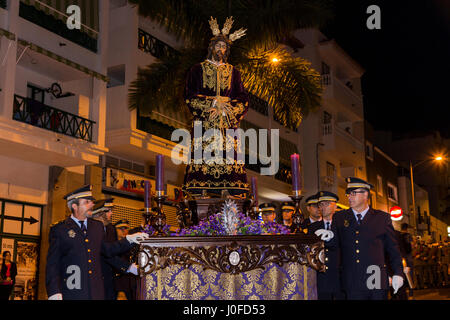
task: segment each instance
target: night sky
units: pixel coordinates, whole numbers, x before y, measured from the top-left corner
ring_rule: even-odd
[[[416,0],[412,1],[398,0],[347,0],[343,1],[339,0],[336,4],[336,17],[323,31],[327,36],[336,40],[366,71],[362,79],[366,119],[377,129],[388,129],[401,132],[439,130],[448,137],[450,137],[448,109],[450,105],[450,0]],[[370,15],[366,13],[367,7],[374,4],[381,8],[381,30],[369,30],[366,26],[366,20]]]

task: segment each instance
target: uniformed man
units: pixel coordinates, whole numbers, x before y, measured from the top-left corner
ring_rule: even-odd
[[[416,289],[424,289],[425,287],[426,273],[425,274],[426,268],[426,260],[428,253],[426,249],[425,245],[421,240],[417,240],[413,255],[414,255],[414,269],[415,277]]]
[[[120,270],[115,270],[114,279],[114,286],[117,298],[117,300],[121,299],[126,300],[136,300],[137,285],[139,278],[136,274],[126,273],[120,272]],[[115,229],[116,227],[117,236],[119,240],[125,238],[131,228],[127,219],[121,219],[114,224]],[[121,255],[120,254],[120,259],[127,263],[131,260],[131,252],[127,252]]]
[[[264,203],[260,205],[259,208],[261,212],[261,217],[264,223],[270,222],[274,222],[276,217],[275,206],[274,204],[270,203]]]
[[[113,277],[114,273],[132,273],[137,275],[137,266],[127,261],[122,259],[118,256],[110,257],[106,257],[102,256],[102,268],[104,280],[105,294],[105,300],[115,300],[117,295],[114,289],[114,281]],[[118,240],[116,229],[112,224],[112,213],[114,205],[113,202],[114,198],[109,198],[95,201],[94,210],[93,208],[92,218],[103,223],[105,233],[104,241],[110,243]]]
[[[305,202],[306,204],[306,208],[309,214],[309,217],[305,219],[302,225],[301,226],[302,229],[307,229],[310,224],[319,221],[323,220],[322,219],[321,213],[319,208],[318,205],[319,194],[317,193],[315,194],[310,196],[306,198]]]
[[[340,263],[340,258],[339,247],[329,247],[327,243],[325,243],[325,262],[326,268],[325,272],[317,272],[317,284],[318,300],[343,300],[345,296],[342,290],[341,284]],[[308,233],[311,234],[320,229],[331,230],[333,222],[333,217],[335,214],[337,207],[337,203],[339,199],[337,195],[331,192],[325,191],[319,191],[318,205],[322,214],[322,221],[317,221],[309,225],[308,229],[309,229]]]
[[[72,214],[68,218],[52,226],[49,233],[49,245],[46,269],[46,283],[47,293],[50,300],[103,300],[105,296],[101,259],[102,254],[109,257],[117,255],[130,249],[133,243],[137,243],[141,240],[148,238],[147,234],[139,233],[117,242],[107,244],[104,240],[105,235],[102,223],[87,218],[91,217],[95,199],[92,196],[92,185],[87,185],[68,194],[64,197]]]
[[[389,280],[386,268],[385,254],[387,254],[393,271],[392,284],[395,294],[402,285],[404,281],[402,276],[403,272],[402,260],[390,215],[385,212],[372,209],[369,205],[370,190],[373,186],[362,179],[350,177],[346,179],[347,183],[346,193],[349,199],[350,209],[342,211],[334,217],[331,231],[323,229],[318,230],[314,233],[325,241],[329,241],[328,246],[332,247],[337,246],[341,250],[342,280],[343,288],[349,300],[386,300],[389,287]]]
[[[127,219],[122,219],[118,221],[114,224],[114,225],[116,232],[116,233],[118,240],[120,240],[126,237],[127,234],[128,236],[130,229],[130,225]]]
[[[281,204],[282,218],[282,224],[288,227],[290,227],[292,224],[292,217],[295,210],[295,204],[292,202],[284,202]]]

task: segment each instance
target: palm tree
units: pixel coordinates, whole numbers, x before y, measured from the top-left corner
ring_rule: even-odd
[[[137,79],[131,84],[129,92],[130,109],[138,108],[141,115],[148,115],[159,105],[178,112],[182,110],[187,115],[187,107],[179,107],[185,105],[183,99],[185,76],[190,67],[204,59],[211,34],[208,20],[213,15],[222,25],[227,16],[233,16],[235,23],[232,29],[247,28],[247,35],[234,43],[229,61],[240,70],[245,88],[252,94],[268,102],[273,108],[275,117],[286,127],[297,128],[305,115],[319,107],[322,91],[319,73],[312,69],[309,62],[299,57],[294,57],[282,44],[290,33],[296,29],[308,27],[321,27],[331,16],[331,0],[156,0],[128,0],[133,4],[138,5],[140,15],[147,17],[158,23],[184,43],[185,47],[174,56],[161,58],[160,61],[138,71]],[[278,58],[279,63],[272,63],[273,56]]]

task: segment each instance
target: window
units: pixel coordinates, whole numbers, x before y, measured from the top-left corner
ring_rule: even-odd
[[[323,134],[324,136],[332,134],[332,115],[329,113],[325,111],[323,113]]]
[[[378,175],[377,176],[377,191],[378,195],[383,196],[383,186],[382,177]]]
[[[327,162],[326,164],[326,168],[327,176],[329,177],[333,177],[334,179],[335,171],[335,165],[329,162]]]
[[[27,97],[31,99],[31,100],[38,101],[42,103],[46,102],[45,101],[45,89],[43,89],[28,83],[27,86]]]
[[[373,161],[374,160],[373,155],[373,144],[371,142],[367,141],[366,142],[366,156],[369,160]]]
[[[389,182],[387,188],[388,196],[389,200],[396,202],[398,202],[397,187],[390,183]]]
[[[330,69],[329,65],[328,65],[324,62],[322,62],[322,75],[329,75],[330,73]]]
[[[331,114],[325,111],[323,113],[323,124],[331,124],[332,116]]]
[[[125,83],[125,66],[124,64],[116,66],[110,67],[109,67],[107,71],[107,75],[109,79],[109,81],[107,85],[108,88],[119,86],[123,86]]]

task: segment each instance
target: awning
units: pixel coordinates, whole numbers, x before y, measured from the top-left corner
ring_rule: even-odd
[[[32,50],[39,53],[47,56],[57,61],[65,64],[76,69],[103,81],[108,82],[109,80],[107,76],[101,74],[70,60],[60,56],[52,52],[38,46],[30,42],[18,38],[18,43],[24,46],[28,46]]]
[[[16,37],[15,36],[14,34],[6,30],[0,28],[0,37],[3,36],[4,36],[10,40],[13,40],[14,41]]]
[[[181,109],[178,113],[168,109],[165,109],[163,106],[159,106],[148,116],[152,119],[175,128],[182,128],[189,129],[190,119],[187,119],[185,112]]]
[[[71,5],[76,5],[80,7],[81,13],[81,29],[83,32],[96,39],[98,38],[99,26],[99,2],[96,0],[88,0],[90,1],[82,0],[20,0],[25,4],[33,6],[37,9],[55,17],[55,18],[66,22],[68,17],[66,10]]]

